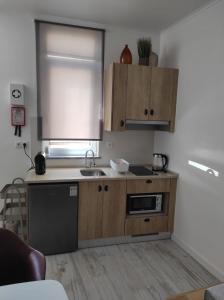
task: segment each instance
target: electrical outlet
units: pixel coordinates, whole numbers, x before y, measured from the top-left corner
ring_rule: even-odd
[[[28,142],[26,141],[16,141],[15,144],[15,148],[18,149],[23,149],[23,145],[25,142],[26,146],[26,150],[28,147]]]
[[[15,148],[18,149],[22,149],[23,147],[23,143],[21,142],[15,142]]]

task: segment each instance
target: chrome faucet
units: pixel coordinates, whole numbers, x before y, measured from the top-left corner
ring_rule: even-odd
[[[85,167],[87,168],[91,168],[92,166],[94,167],[96,166],[95,162],[95,158],[94,151],[91,149],[90,149],[86,151],[85,156]],[[89,158],[93,160],[91,161],[90,159],[89,164],[88,166],[88,155],[89,151],[90,152],[92,153],[92,157],[89,157]]]

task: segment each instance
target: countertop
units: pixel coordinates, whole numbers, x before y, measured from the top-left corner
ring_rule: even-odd
[[[106,175],[104,176],[85,176],[81,175],[80,170],[86,168],[82,167],[72,168],[65,167],[67,168],[47,168],[45,175],[36,175],[34,170],[30,170],[27,174],[25,180],[26,183],[40,183],[61,182],[65,182],[74,181],[78,182],[83,181],[106,180],[113,180],[122,179],[126,180],[129,179],[133,180],[140,179],[147,179],[151,178],[155,179],[168,178],[177,178],[178,174],[171,171],[167,171],[166,173],[162,172],[156,172],[157,175],[143,176],[136,176],[130,172],[123,174],[118,173],[109,167],[99,167],[101,166],[95,168],[103,170]]]

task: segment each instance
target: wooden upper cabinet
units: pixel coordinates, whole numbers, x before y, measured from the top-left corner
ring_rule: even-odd
[[[108,131],[120,131],[125,130],[126,108],[126,96],[127,88],[126,90],[127,82],[127,65],[123,64],[113,63],[109,67],[105,74],[104,85],[104,129]]]
[[[140,121],[166,121],[168,125],[162,128],[160,125],[160,130],[174,131],[176,107],[176,103],[178,76],[178,69],[152,67],[137,65],[128,65],[113,63],[106,72],[104,88],[104,129],[107,131],[120,131],[125,130],[125,120]]]
[[[103,213],[103,238],[111,237],[116,236],[124,236],[124,230],[126,210],[126,180],[112,180],[110,181],[104,181],[104,190]]]
[[[103,203],[102,182],[100,181],[91,181],[87,182],[79,182],[79,205],[78,228],[78,239],[81,240],[97,239],[102,237],[102,211]]]
[[[128,65],[127,85],[127,89],[126,112],[126,119],[131,120],[148,120],[148,114],[150,94],[151,69],[151,68],[143,66],[137,65]]]
[[[177,86],[178,70],[174,69],[162,68],[156,68],[152,68],[151,85],[150,108],[150,115],[149,120],[165,121],[169,121],[172,119],[172,115],[175,115],[176,97]]]

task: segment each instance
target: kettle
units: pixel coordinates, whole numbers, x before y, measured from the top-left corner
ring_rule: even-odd
[[[166,171],[166,170],[168,166],[168,157],[166,155],[159,153],[154,153],[153,156],[153,165],[152,167],[153,171]]]
[[[41,175],[45,174],[46,168],[45,158],[44,154],[43,154],[40,152],[39,151],[35,157],[35,171],[37,175]]]

